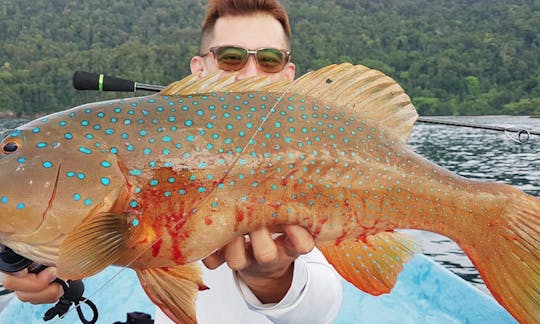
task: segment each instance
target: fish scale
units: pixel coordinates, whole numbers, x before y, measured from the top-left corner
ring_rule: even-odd
[[[344,64],[324,68],[289,84],[269,84],[264,78],[234,82],[234,76],[222,79],[217,74],[201,79],[194,75],[169,86],[159,94],[84,105],[37,120],[1,135],[0,182],[14,185],[0,187],[0,242],[34,261],[57,266],[60,277],[75,279],[89,276],[112,264],[135,268],[147,295],[181,323],[195,322],[194,301],[197,291],[205,289],[194,261],[200,260],[236,237],[264,226],[300,225],[310,230],[319,249],[345,279],[374,296],[391,290],[401,269],[418,247],[408,238],[392,231],[401,227],[434,231],[454,239],[472,259],[494,296],[517,318],[529,322],[539,317],[540,292],[535,287],[540,287],[540,200],[507,185],[472,181],[456,175],[415,154],[406,145],[416,114],[408,98],[394,81],[379,72],[360,66]]]

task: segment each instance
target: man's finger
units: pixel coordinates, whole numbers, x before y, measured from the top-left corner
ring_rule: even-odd
[[[283,228],[286,234],[288,239],[296,251],[297,254],[306,254],[313,250],[315,244],[314,239],[312,235],[308,230],[303,227],[296,225],[284,225]]]
[[[215,252],[202,260],[203,264],[209,269],[215,269],[225,262],[223,250],[221,249]]]
[[[250,238],[254,256],[257,261],[262,264],[266,264],[274,262],[278,257],[278,250],[276,245],[268,229],[266,228],[262,228],[260,229],[249,233]]]
[[[225,259],[229,267],[233,270],[241,270],[249,265],[249,261],[247,255],[244,236],[239,236],[232,240],[225,248]]]
[[[7,274],[18,278],[20,278],[25,277],[28,273],[28,269],[26,268],[17,272]]]
[[[6,274],[3,275],[3,285],[6,289],[30,293],[35,293],[40,292],[46,289],[49,285],[56,277],[56,268],[53,267],[46,268],[37,274],[31,273],[26,273],[24,276],[21,271],[15,275],[17,276]]]
[[[57,302],[64,293],[63,289],[60,285],[56,283],[52,283],[40,292],[24,292],[18,291],[16,294],[17,298],[24,302],[29,302],[36,305],[41,304],[53,303]]]

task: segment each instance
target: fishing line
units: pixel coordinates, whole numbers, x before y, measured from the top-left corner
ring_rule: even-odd
[[[255,137],[262,131],[262,127],[266,124],[271,114],[276,113],[276,108],[281,102],[284,95],[289,92],[289,91],[296,82],[295,79],[276,99],[276,101],[265,116],[260,119],[262,119],[254,133],[250,137],[248,141],[235,159],[234,158],[229,167],[225,172],[225,173],[217,183],[221,183],[230,173],[234,167],[238,164],[238,162],[247,149],[252,143]],[[103,283],[94,291],[84,299],[85,301],[90,299],[107,286],[127,268],[131,265],[145,253],[152,248],[152,246],[164,237],[165,233],[163,233],[155,239],[148,247],[144,249],[130,261]],[[217,185],[210,189],[208,194],[193,207],[190,215],[185,217],[193,217],[200,208],[207,202],[218,187]],[[175,227],[185,219],[181,219],[171,225]],[[67,312],[64,314],[66,315],[75,309],[80,307],[82,305],[78,305]],[[55,322],[60,319],[59,318],[55,320]]]

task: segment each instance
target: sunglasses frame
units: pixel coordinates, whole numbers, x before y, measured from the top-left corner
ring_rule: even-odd
[[[249,55],[253,55],[257,66],[260,70],[266,73],[276,73],[281,72],[290,61],[291,59],[291,51],[289,50],[280,49],[268,47],[260,48],[254,50],[250,50],[239,46],[227,45],[218,46],[210,47],[207,53],[200,55],[203,57],[211,53],[214,57],[217,66],[221,69],[225,71],[238,71],[245,67],[249,59]],[[230,48],[244,50],[247,54],[247,59],[242,63],[238,69],[222,69],[220,66],[218,58],[215,51],[222,48]],[[257,53],[263,50],[272,50],[280,52],[284,55],[284,61],[283,65],[279,71],[271,72],[265,70],[264,66],[262,66],[257,58]]]

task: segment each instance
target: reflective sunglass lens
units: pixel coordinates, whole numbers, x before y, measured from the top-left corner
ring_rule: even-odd
[[[231,47],[221,47],[216,49],[215,53],[219,68],[224,70],[231,71],[235,71],[241,69],[245,64],[247,60],[248,56],[247,51],[241,48]]]
[[[256,59],[259,66],[263,71],[273,73],[281,71],[286,63],[286,59],[285,55],[282,51],[274,49],[261,49],[256,54]]]

